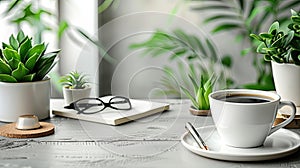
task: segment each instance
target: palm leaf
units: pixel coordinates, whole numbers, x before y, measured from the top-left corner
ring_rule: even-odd
[[[215,27],[212,31],[212,33],[216,33],[227,30],[230,30],[242,28],[242,25],[237,23],[223,23]]]
[[[237,20],[238,18],[239,17],[235,14],[219,14],[221,15],[216,15],[206,18],[203,22],[206,24],[211,22],[215,22],[216,21],[225,19],[228,20],[226,19],[233,20]]]

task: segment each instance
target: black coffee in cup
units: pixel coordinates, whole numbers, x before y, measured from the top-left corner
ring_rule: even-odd
[[[270,102],[272,99],[268,97],[263,97],[260,95],[243,94],[229,94],[231,95],[227,95],[221,98],[220,99],[220,100],[228,102],[237,103],[263,103]]]

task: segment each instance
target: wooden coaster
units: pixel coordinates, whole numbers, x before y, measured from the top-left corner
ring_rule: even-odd
[[[16,124],[16,123],[7,124],[2,126],[0,126],[0,136],[3,136],[11,138],[34,138],[46,136],[53,134],[54,134],[54,130],[55,126],[53,124],[45,122],[40,122],[41,127],[37,129],[29,130],[19,130],[15,128]]]
[[[210,116],[211,115],[210,110],[197,110],[193,108],[189,108],[189,112],[190,111],[192,115],[201,116]]]
[[[283,128],[300,128],[300,118],[297,117],[293,119],[293,121]],[[282,115],[278,113],[274,122],[274,125],[276,125],[286,120],[287,118]]]

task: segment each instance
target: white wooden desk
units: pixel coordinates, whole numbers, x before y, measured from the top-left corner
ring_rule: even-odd
[[[254,167],[284,167],[295,168],[300,167],[300,151],[288,157],[271,161],[259,162],[227,162],[205,158],[192,153],[183,147],[180,141],[180,137],[185,131],[184,126],[187,121],[193,123],[197,127],[213,124],[211,117],[198,117],[191,115],[188,109],[189,105],[189,101],[185,100],[160,100],[171,103],[171,109],[167,112],[145,118],[132,122],[118,126],[112,126],[53,116],[53,117],[47,121],[56,125],[55,134],[47,137],[31,139],[12,139],[0,137],[0,167],[81,167],[90,167],[113,168],[117,167],[144,168],[160,167],[165,168],[178,168],[182,167],[193,168],[205,167],[212,168],[232,168],[245,167],[249,168]],[[294,131],[300,134],[300,129]]]

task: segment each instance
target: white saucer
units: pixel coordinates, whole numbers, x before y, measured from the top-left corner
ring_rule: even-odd
[[[235,161],[256,161],[269,160],[284,157],[296,152],[299,148],[300,144],[300,136],[293,132],[286,129],[281,129],[277,131],[268,137],[264,143],[263,146],[255,148],[238,148],[227,146],[223,144],[220,137],[217,132],[216,128],[213,126],[208,126],[197,128],[197,130],[205,142],[209,149],[209,151],[204,150],[199,148],[191,135],[187,132],[183,134],[181,138],[181,142],[187,149],[196,154],[206,157],[220,160]]]

